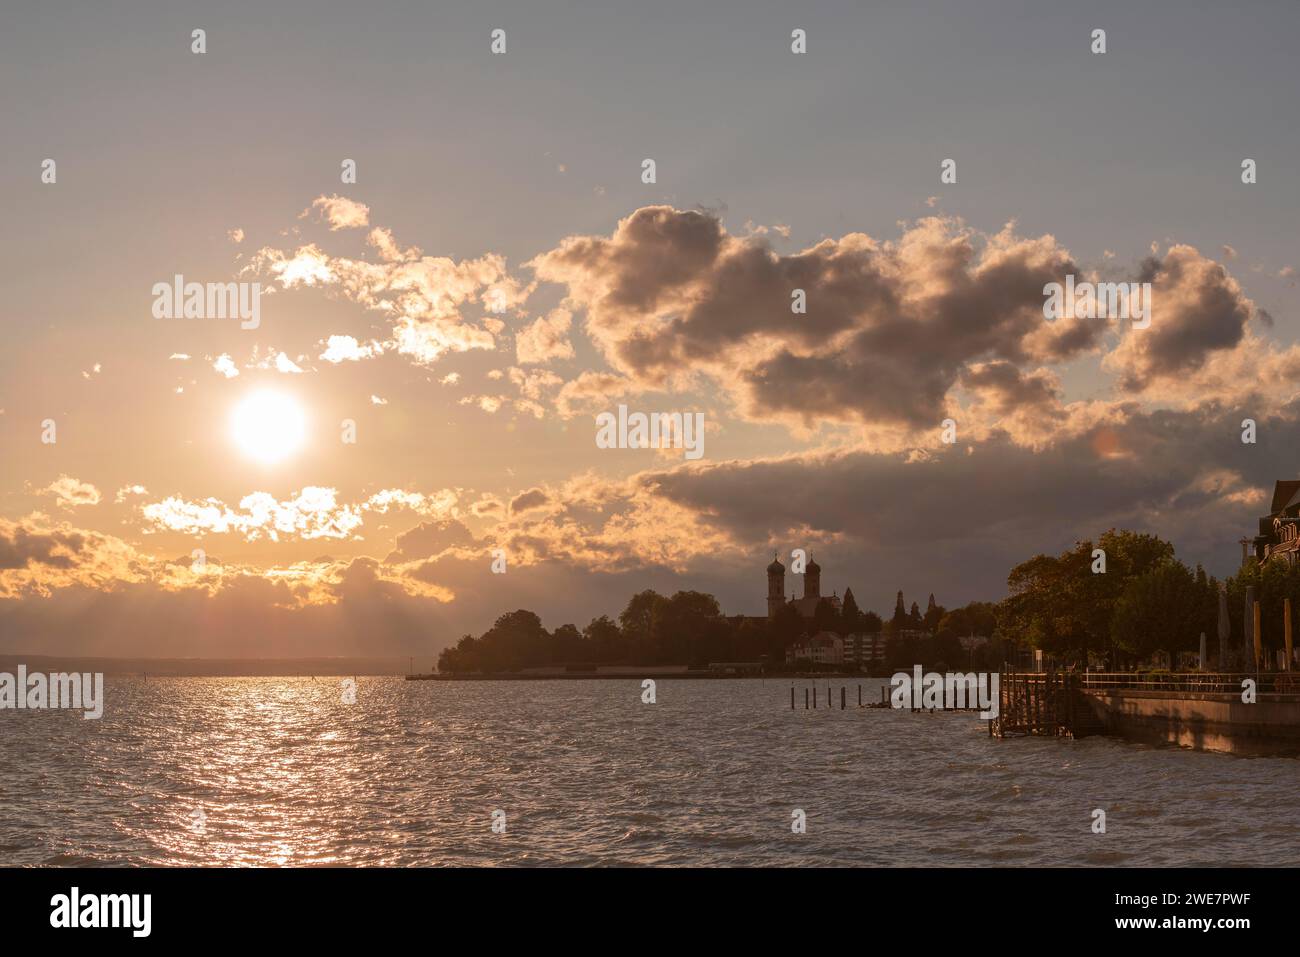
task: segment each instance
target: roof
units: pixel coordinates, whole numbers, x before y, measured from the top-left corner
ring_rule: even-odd
[[[1295,502],[1300,493],[1300,480],[1280,480],[1276,482],[1271,507],[1271,513],[1277,513]]]

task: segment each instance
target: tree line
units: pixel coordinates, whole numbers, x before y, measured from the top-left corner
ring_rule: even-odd
[[[1058,556],[1038,555],[1014,567],[1008,579],[1010,594],[1000,605],[998,631],[1003,638],[1046,651],[1058,660],[1096,668],[1129,669],[1165,651],[1174,667],[1180,652],[1198,652],[1201,633],[1206,635],[1208,655],[1221,670],[1253,669],[1254,662],[1245,640],[1247,587],[1253,586],[1261,608],[1261,639],[1266,655],[1284,646],[1283,605],[1288,597],[1300,614],[1300,567],[1285,561],[1249,562],[1223,582],[1176,559],[1174,545],[1154,535],[1111,529],[1094,541],[1079,542]],[[1221,589],[1226,595],[1230,632],[1221,661],[1218,641]]]
[[[723,615],[715,596],[696,591],[680,591],[668,597],[648,589],[633,596],[617,619],[601,615],[582,629],[568,623],[548,632],[537,614],[523,609],[504,614],[481,636],[464,635],[457,644],[444,650],[438,658],[438,671],[450,673],[507,672],[530,668],[576,665],[685,665],[702,668],[711,662],[763,661],[769,671],[786,670],[786,648],[817,633],[889,635],[889,656],[910,665],[919,651],[949,656],[954,663],[968,660],[957,639],[962,635],[992,632],[994,606],[979,602],[951,612],[936,604],[932,594],[925,614],[914,601],[909,611],[899,591],[893,617],[886,623],[875,612],[860,610],[850,590],[838,610],[828,598],[819,602],[811,619],[804,618],[793,606],[785,606],[771,619]],[[811,662],[793,662],[790,669],[811,669]]]
[[[1246,587],[1253,586],[1261,605],[1262,645],[1270,651],[1283,645],[1283,601],[1289,597],[1300,616],[1300,567],[1281,561],[1250,563],[1221,583],[1198,565],[1193,568],[1176,559],[1174,545],[1152,534],[1111,529],[1094,540],[1081,541],[1058,555],[1039,554],[1015,566],[1008,576],[1008,596],[999,603],[975,602],[948,611],[931,596],[924,613],[915,601],[908,607],[900,590],[890,620],[860,609],[849,590],[840,609],[824,598],[809,620],[788,604],[770,619],[723,615],[715,597],[698,591],[679,591],[668,597],[648,589],[633,596],[616,620],[602,615],[580,630],[570,623],[548,632],[535,612],[519,610],[503,615],[479,637],[468,635],[439,655],[438,670],[451,673],[512,671],[525,668],[568,665],[688,665],[696,668],[720,661],[764,661],[768,671],[812,669],[810,661],[786,663],[786,649],[819,633],[886,635],[885,667],[889,672],[919,664],[932,669],[997,668],[1020,648],[1041,649],[1058,662],[1112,669],[1131,668],[1163,650],[1175,665],[1180,651],[1196,651],[1203,631],[1211,654],[1218,656],[1219,589],[1226,591],[1231,629],[1228,659],[1217,664],[1223,671],[1254,667],[1244,642]],[[961,643],[968,635],[988,639],[980,643]]]

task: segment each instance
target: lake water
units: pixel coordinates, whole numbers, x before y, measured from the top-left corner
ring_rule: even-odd
[[[813,711],[789,706],[790,680],[660,680],[655,704],[642,704],[640,681],[410,682],[392,678],[359,678],[355,704],[345,704],[339,678],[110,678],[103,720],[83,720],[79,712],[0,711],[0,863],[11,865],[947,865],[1293,865],[1300,861],[1299,760],[1199,753],[1105,739],[989,739],[984,723],[971,713],[920,714],[856,708],[858,682],[833,681],[837,709]],[[1105,809],[1107,833],[1092,834],[1092,811]],[[879,679],[863,681],[864,701],[879,701]],[[791,833],[795,808],[806,812],[806,834]],[[493,810],[504,811],[505,833],[493,833]],[[848,684],[849,709],[838,711],[839,685]]]

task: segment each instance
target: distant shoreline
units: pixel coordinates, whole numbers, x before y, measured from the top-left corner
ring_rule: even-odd
[[[615,666],[618,671],[568,671],[524,672],[510,671],[460,675],[411,670],[411,657],[337,658],[101,658],[88,655],[13,654],[0,652],[0,671],[16,672],[20,663],[30,672],[101,672],[105,675],[164,677],[402,677],[414,681],[572,681],[646,679],[650,677],[656,681],[712,679],[747,679],[807,681],[818,679],[841,680],[881,677],[843,672],[816,672],[755,675],[658,664]],[[429,663],[432,655],[414,655],[417,668],[420,662]]]
[[[411,672],[411,656],[264,658],[154,658],[35,654],[27,655],[0,651],[0,671],[13,672],[19,664],[25,665],[29,672],[101,672],[107,675],[124,675],[158,677],[264,677],[403,676]],[[414,655],[415,665],[431,663],[432,655]]]
[[[767,680],[816,681],[822,679],[844,681],[886,680],[888,676],[870,675],[859,673],[771,673],[767,674],[712,672],[702,670],[663,672],[648,668],[643,671],[634,672],[630,670],[622,673],[600,673],[586,672],[529,674],[525,673],[455,674],[422,674],[406,675],[407,680],[421,681],[500,681],[563,680],[635,680],[639,679],[670,680],[676,679],[697,680]]]
[[[411,672],[412,656],[280,658],[121,658],[41,654],[27,655],[5,652],[0,653],[0,670],[14,673],[19,665],[25,665],[29,673],[74,672],[156,677],[404,677],[410,680],[461,681],[598,680],[749,679],[806,681],[824,678],[834,680],[880,678],[857,673],[733,673],[659,665],[647,666],[615,666],[619,671],[529,672],[506,672],[479,674],[432,673],[418,670],[419,663],[430,663],[432,655],[414,656],[417,671]]]

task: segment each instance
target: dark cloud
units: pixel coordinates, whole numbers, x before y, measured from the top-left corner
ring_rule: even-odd
[[[448,549],[472,545],[475,537],[466,526],[456,519],[446,518],[422,523],[397,536],[394,550],[385,559],[390,563],[410,561],[430,557]]]
[[[77,554],[82,551],[88,541],[86,535],[80,532],[72,531],[41,529],[22,522],[11,522],[0,519],[0,569],[24,569],[36,563],[53,568],[69,568],[74,564]]]
[[[512,515],[541,506],[549,501],[549,497],[542,488],[532,488],[520,494],[510,501],[509,508]]]
[[[1131,392],[1140,392],[1155,380],[1183,377],[1198,370],[1213,353],[1230,350],[1242,343],[1254,306],[1221,264],[1205,258],[1189,246],[1173,246],[1162,259],[1151,257],[1143,262],[1137,281],[1151,283],[1151,325],[1145,329],[1130,329],[1113,358],[1113,367],[1120,371],[1122,387]]]
[[[750,417],[858,422],[916,428],[932,427],[943,415],[947,393],[970,363],[987,360],[1021,363],[1040,359],[1063,360],[1095,347],[1103,331],[1095,324],[1067,323],[1045,330],[1043,286],[1073,270],[1072,263],[1050,236],[1027,240],[1004,234],[982,238],[953,220],[930,218],[913,225],[897,242],[880,243],[862,234],[850,234],[786,256],[776,253],[761,235],[730,237],[710,215],[651,206],[632,213],[609,237],[574,237],[532,263],[541,279],[566,284],[570,301],[587,311],[588,330],[618,372],[646,388],[659,388],[681,373],[704,372],[732,393]],[[799,288],[806,294],[807,314],[792,313],[792,292]]]

